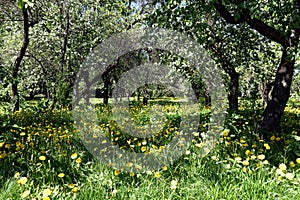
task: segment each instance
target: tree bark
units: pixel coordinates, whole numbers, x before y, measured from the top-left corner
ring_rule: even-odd
[[[229,88],[230,90],[228,95],[229,105],[229,110],[232,111],[237,112],[238,110],[238,97],[239,79],[239,75],[238,73],[234,71],[234,73],[231,73],[229,74],[230,78]]]
[[[262,120],[259,126],[259,131],[263,133],[264,132],[276,131],[279,126],[281,117],[282,117],[284,110],[290,95],[290,90],[292,81],[294,66],[295,61],[290,59],[292,52],[289,52],[284,48],[282,55],[281,61],[276,73],[276,76],[272,93],[271,98],[266,107],[262,116]]]
[[[28,12],[24,5],[24,7],[22,9],[23,20],[24,28],[23,35],[24,39],[23,40],[23,44],[21,48],[20,52],[14,63],[13,71],[12,76],[12,87],[11,85],[12,90],[14,106],[13,111],[19,111],[20,107],[20,100],[18,86],[19,82],[18,78],[19,70],[22,60],[26,52],[29,42],[29,26],[30,28],[28,17]]]

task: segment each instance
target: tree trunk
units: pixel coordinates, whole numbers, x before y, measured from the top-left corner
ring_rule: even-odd
[[[24,24],[24,29],[23,36],[24,34],[23,44],[22,46],[19,54],[15,61],[12,76],[12,80],[13,78],[11,89],[12,87],[12,90],[14,106],[13,110],[14,112],[19,110],[20,108],[20,101],[18,87],[19,82],[18,77],[19,70],[21,63],[22,60],[26,52],[29,42],[29,27],[28,14],[27,10],[24,5],[24,7],[22,9],[23,20]]]
[[[265,80],[262,84],[261,93],[262,102],[262,106],[263,106],[267,105],[270,100],[269,95],[273,85],[273,82],[269,83],[266,81]]]
[[[234,71],[234,73],[229,73],[230,78],[229,89],[230,90],[228,95],[229,105],[229,110],[232,111],[237,112],[238,110],[238,97],[239,79],[239,75],[238,73]]]
[[[295,64],[294,58],[291,59],[293,52],[289,52],[284,48],[282,55],[281,61],[276,73],[276,76],[272,93],[271,98],[266,107],[262,116],[262,120],[259,126],[259,132],[262,133],[267,132],[276,131],[279,126],[281,117],[282,117],[284,110],[290,95],[290,89],[292,81],[294,66],[294,62]]]

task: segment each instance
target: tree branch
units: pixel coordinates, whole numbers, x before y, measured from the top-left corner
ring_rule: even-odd
[[[255,18],[251,18],[249,13],[250,13],[249,9],[244,9],[243,11],[243,15],[242,15],[237,19],[233,16],[231,14],[224,5],[223,6],[222,0],[218,0],[214,5],[219,14],[229,23],[233,24],[237,24],[245,22],[252,28],[254,29],[267,38],[280,44],[284,47],[288,47],[289,45],[288,39],[281,33],[276,29],[273,27],[268,25],[261,20]]]

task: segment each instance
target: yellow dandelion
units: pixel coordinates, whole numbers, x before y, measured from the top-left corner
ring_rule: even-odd
[[[50,197],[46,196],[42,198],[44,199],[42,200],[50,200]]]
[[[30,190],[28,190],[24,191],[21,195],[21,198],[25,198],[29,196],[30,194]]]
[[[292,180],[294,178],[294,174],[292,173],[286,173],[286,177],[288,180]]]
[[[273,135],[273,136],[270,137],[270,140],[273,141],[277,138]]]
[[[167,166],[163,166],[162,169],[164,171],[168,170],[167,169]]]
[[[171,190],[175,190],[177,186],[177,182],[178,184],[177,180],[172,180],[171,183],[170,188]]]
[[[283,171],[285,171],[287,168],[285,164],[281,163],[279,166],[279,170],[280,169]]]
[[[247,168],[245,167],[243,167],[242,170],[245,174],[247,172]]]
[[[16,172],[14,176],[14,178],[19,178],[20,174],[19,172]]]
[[[161,175],[160,172],[155,172],[154,177],[156,178],[160,178]]]
[[[80,164],[82,161],[82,159],[80,158],[78,158],[74,161],[78,164]]]
[[[258,155],[257,158],[260,160],[264,160],[265,159],[265,155],[261,154],[262,155]]]
[[[5,142],[0,142],[0,148],[4,146]]]
[[[72,189],[73,188],[75,187],[75,184],[71,183],[67,186]]]
[[[114,173],[114,175],[118,176],[120,173],[120,171],[119,170],[115,170]]]
[[[289,167],[293,167],[291,168],[295,167],[295,164],[292,160],[289,165],[291,166]]]
[[[248,160],[244,160],[242,163],[243,165],[248,166],[249,165],[249,161]]]
[[[27,183],[28,179],[25,177],[21,177],[17,182],[18,184],[23,185]]]
[[[275,139],[277,142],[281,140],[281,138],[280,137],[276,137],[276,139]]]
[[[270,148],[269,144],[265,143],[264,146],[266,149],[266,150],[270,150]]]
[[[297,164],[300,164],[300,158],[297,158],[296,160]]]
[[[276,169],[276,174],[279,175],[283,175],[285,173],[281,170],[283,169]]]
[[[241,161],[243,159],[240,157],[235,157],[236,162],[237,161]]]
[[[74,153],[71,155],[71,159],[76,159],[78,155],[76,154],[78,153]]]
[[[146,146],[142,146],[141,149],[142,152],[144,152],[148,149],[147,148]]]
[[[216,156],[212,156],[211,158],[212,160],[216,160],[218,158]]]
[[[79,189],[77,187],[73,187],[75,188],[72,188],[72,192],[75,193],[77,193]]]
[[[11,145],[9,144],[5,144],[4,148],[5,148],[9,149]]]
[[[39,160],[43,161],[47,159],[46,158],[45,156],[41,156],[40,155]]]
[[[132,177],[135,175],[134,172],[130,172],[129,176],[130,175]]]
[[[250,150],[246,150],[245,154],[248,155],[252,154],[251,153],[251,151]]]
[[[62,178],[66,175],[64,173],[60,173],[59,172],[58,177]]]
[[[50,189],[45,189],[43,192],[43,197],[47,197],[51,195],[52,193]]]
[[[264,164],[266,165],[269,164],[268,160],[264,160],[263,163]]]
[[[277,180],[278,179],[280,181],[282,181],[283,177],[282,179],[282,176],[278,176]]]

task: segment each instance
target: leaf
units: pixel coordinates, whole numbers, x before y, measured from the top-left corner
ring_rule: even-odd
[[[18,6],[20,9],[24,9],[23,8],[25,4],[24,0],[18,0]]]

